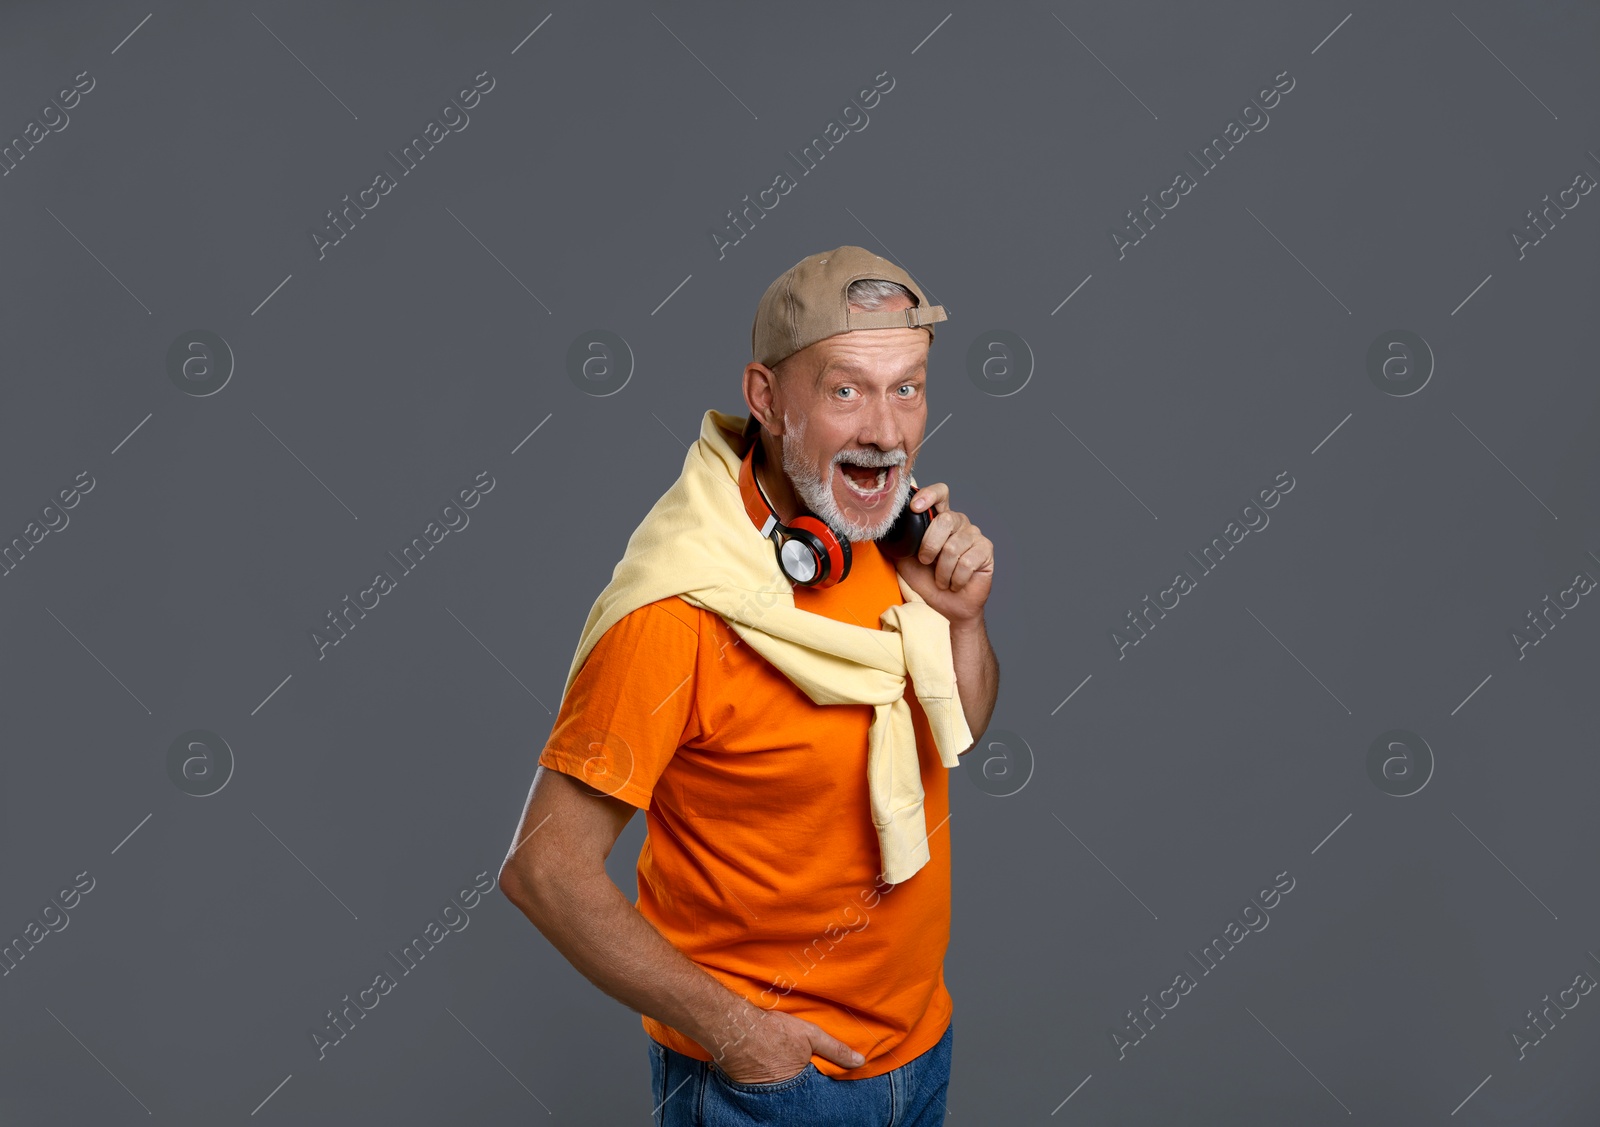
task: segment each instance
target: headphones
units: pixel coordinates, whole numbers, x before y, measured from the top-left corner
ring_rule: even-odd
[[[758,425],[752,416],[746,431],[748,445],[739,469],[739,487],[745,510],[763,536],[773,541],[780,570],[794,585],[815,589],[829,588],[848,577],[851,565],[850,540],[839,538],[827,524],[810,513],[797,516],[789,525],[780,521],[754,472],[754,456],[759,444]],[[928,511],[914,512],[907,503],[886,534],[875,541],[882,552],[896,559],[915,555],[932,518]]]

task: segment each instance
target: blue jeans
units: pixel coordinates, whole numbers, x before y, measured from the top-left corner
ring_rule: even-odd
[[[809,1062],[797,1076],[772,1083],[750,1084],[732,1081],[710,1063],[683,1055],[648,1037],[655,1127],[742,1127],[755,1124],[800,1127],[943,1127],[946,1115],[945,1099],[950,1072],[954,1025],[950,1025],[938,1043],[923,1054],[886,1073],[866,1079],[838,1080],[828,1077]]]

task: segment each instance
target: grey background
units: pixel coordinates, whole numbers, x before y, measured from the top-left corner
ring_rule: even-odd
[[[989,627],[1003,670],[995,717],[1018,793],[965,767],[953,778],[952,1123],[1595,1123],[1600,996],[1589,996],[1521,1060],[1508,1035],[1600,956],[1594,808],[1598,610],[1593,593],[1520,659],[1508,632],[1581,570],[1600,577],[1595,304],[1600,195],[1589,194],[1520,260],[1506,232],[1583,170],[1600,176],[1595,5],[1286,4],[1052,6],[317,4],[6,5],[0,24],[0,140],[85,69],[97,85],[0,185],[5,366],[0,425],[0,541],[9,543],[84,469],[97,484],[1,583],[4,733],[0,935],[13,937],[80,871],[96,881],[70,919],[0,981],[0,1118],[9,1123],[649,1123],[648,1064],[638,1018],[585,982],[496,891],[322,1061],[306,1031],[507,849],[585,616],[636,522],[675,477],[705,409],[744,410],[738,387],[756,298],[804,254],[853,242],[899,261],[951,312],[931,352],[929,439],[918,464],[997,544]],[[319,261],[307,232],[482,70],[496,80],[470,118]],[[463,527],[320,660],[308,633],[485,469],[497,482]],[[1108,232],[1283,70],[1297,83],[1253,134],[1120,261]],[[1281,871],[1296,880],[1263,933],[1251,936],[1121,1060],[1109,1035]],[[719,260],[708,232],[883,70],[896,80],[869,118]],[[1297,482],[1254,533],[1121,658],[1109,632],[1284,470]],[[222,791],[197,799],[168,779],[167,747],[196,727],[226,739],[236,763]],[[1367,777],[1368,745],[1396,727],[1424,737],[1436,761],[1421,792],[1395,798]],[[1366,373],[1368,346],[1397,327],[1427,340],[1436,370],[1416,395],[1386,395]],[[565,373],[568,346],[595,327],[626,339],[636,367],[616,395],[589,395]],[[199,398],[168,378],[168,346],[196,327],[220,334],[235,356],[228,385]],[[1026,339],[1035,371],[1016,395],[990,395],[967,370],[968,347],[994,329]],[[634,818],[610,860],[628,895],[644,819]]]

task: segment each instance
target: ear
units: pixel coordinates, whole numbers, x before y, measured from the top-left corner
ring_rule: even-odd
[[[778,435],[782,433],[781,413],[775,410],[774,402],[778,379],[777,374],[762,364],[753,361],[746,366],[743,375],[743,392],[752,420],[757,427],[764,426],[770,434]]]

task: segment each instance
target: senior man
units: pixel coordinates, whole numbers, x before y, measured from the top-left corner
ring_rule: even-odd
[[[993,575],[993,547],[938,483],[916,488],[910,472],[925,434],[927,366],[935,322],[947,319],[903,269],[861,247],[845,246],[804,258],[769,285],[758,306],[743,384],[748,418],[708,410],[678,479],[643,519],[588,617],[514,842],[500,873],[500,888],[579,972],[640,1015],[648,1039],[655,1123],[943,1125],[954,1028],[942,969],[951,920],[948,772],[989,723],[1000,675],[983,619]],[[609,878],[603,862],[636,808],[648,811],[634,905]]]

